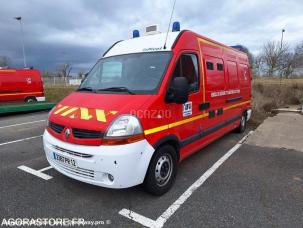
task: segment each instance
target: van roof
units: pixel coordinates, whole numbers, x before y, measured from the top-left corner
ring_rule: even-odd
[[[166,48],[165,50],[164,48],[164,44],[167,33],[161,33],[152,35],[148,35],[130,39],[118,42],[113,46],[109,49],[107,53],[105,53],[104,57],[107,57],[132,53],[152,52],[157,51],[171,51],[173,45],[180,32],[169,32],[167,37]]]

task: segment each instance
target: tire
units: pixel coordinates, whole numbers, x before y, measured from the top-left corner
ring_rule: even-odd
[[[149,165],[143,185],[144,189],[149,193],[153,195],[160,196],[164,194],[169,191],[173,184],[174,183],[177,171],[177,167],[178,163],[177,158],[177,153],[174,147],[170,145],[165,145],[158,148],[155,152],[154,156],[153,156]]]
[[[37,99],[34,97],[27,97],[25,100],[26,103],[32,103],[37,102]]]
[[[246,117],[246,113],[243,113],[241,117],[241,120],[239,125],[235,130],[235,132],[239,133],[243,133],[246,129],[247,122]]]

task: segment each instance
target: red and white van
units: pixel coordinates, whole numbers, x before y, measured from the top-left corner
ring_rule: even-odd
[[[248,59],[246,54],[190,31],[174,31],[167,33],[155,33],[151,35],[139,36],[136,30],[133,38],[115,43],[95,65],[77,91],[69,95],[56,105],[49,115],[48,126],[43,137],[45,153],[48,161],[56,170],[70,177],[87,183],[110,188],[125,188],[141,184],[150,193],[160,195],[168,191],[175,179],[178,163],[220,137],[234,129],[242,133],[251,114],[251,78]]]
[[[26,102],[45,101],[43,89],[43,83],[41,79],[40,72],[35,69],[0,69],[0,103],[7,102]]]

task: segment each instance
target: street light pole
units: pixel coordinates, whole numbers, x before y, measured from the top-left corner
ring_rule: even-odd
[[[283,35],[285,31],[285,29],[282,29],[281,42],[281,50],[283,46]]]
[[[25,68],[27,67],[26,60],[25,50],[24,41],[24,35],[23,30],[22,17],[16,17],[14,18],[20,22],[21,38],[22,47],[23,55],[24,66]]]
[[[284,36],[285,29],[282,29],[281,40],[280,53],[281,54],[283,46],[283,34]],[[280,82],[280,87],[282,84],[282,75],[281,73]]]

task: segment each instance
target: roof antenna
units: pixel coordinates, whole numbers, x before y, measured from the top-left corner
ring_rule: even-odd
[[[171,14],[169,23],[166,36],[163,48],[166,49],[166,44],[167,40],[170,27],[173,14],[175,6],[176,0],[174,0],[174,2]]]

